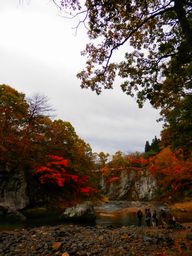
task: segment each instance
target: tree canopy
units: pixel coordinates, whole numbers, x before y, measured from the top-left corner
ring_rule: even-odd
[[[85,69],[77,75],[81,79],[83,88],[90,88],[100,94],[103,88],[108,89],[112,88],[116,74],[122,78],[121,89],[129,95],[134,95],[136,91],[139,104],[142,104],[146,98],[150,99],[153,105],[153,94],[158,87],[162,87],[162,83],[166,78],[166,71],[170,64],[170,60],[180,54],[181,47],[185,47],[185,52],[190,53],[191,58],[192,46],[192,5],[190,0],[165,0],[141,1],[125,0],[121,1],[105,0],[101,1],[93,0],[87,0],[82,8],[86,8],[79,11],[80,6],[79,1],[68,1],[62,0],[61,4],[63,8],[74,7],[75,3],[79,15],[86,15],[82,18],[88,27],[88,34],[91,40],[96,42],[87,45],[83,54],[87,56],[87,65]],[[117,53],[117,58],[114,57],[116,51],[122,48],[125,53],[124,58],[120,59]]]
[[[87,184],[89,184],[89,178],[91,178],[91,171],[93,167],[93,157],[91,147],[77,135],[74,128],[69,122],[61,120],[52,120],[48,115],[51,109],[45,97],[37,95],[29,99],[26,98],[24,94],[19,92],[7,85],[0,85],[0,175],[2,179],[17,173],[21,172],[25,175],[28,182],[28,189],[30,194],[34,189],[38,195],[38,187],[45,183],[53,183],[60,187],[64,186],[64,179],[67,175],[64,169],[62,173],[62,163],[66,163],[61,161],[56,164],[60,167],[48,169],[47,165],[50,161],[50,156],[53,156],[57,159],[67,159],[67,171],[74,177],[73,174],[78,175],[79,178],[86,176],[87,178]],[[41,177],[42,184],[35,183],[35,176],[34,174],[36,170],[42,170],[38,172]]]
[[[172,124],[173,117],[181,105],[184,107],[185,98],[192,100],[192,4],[190,0],[151,0],[147,1],[133,0],[104,0],[100,1],[94,0],[85,0],[81,7],[81,1],[75,0],[68,1],[64,0],[56,2],[65,11],[69,8],[73,16],[80,16],[80,21],[77,27],[82,23],[85,23],[90,40],[82,54],[86,56],[87,60],[85,69],[77,75],[81,80],[81,88],[89,88],[99,94],[105,89],[109,89],[113,88],[116,77],[120,77],[118,81],[123,91],[130,96],[135,96],[140,107],[142,107],[145,101],[149,100],[153,107],[161,109],[162,118],[165,122],[165,126],[174,127],[175,120]],[[179,143],[185,143],[186,138]],[[180,130],[177,129],[176,133],[179,134]],[[187,130],[191,130],[188,125]],[[185,122],[189,124],[190,120]],[[188,120],[190,119],[185,115]]]

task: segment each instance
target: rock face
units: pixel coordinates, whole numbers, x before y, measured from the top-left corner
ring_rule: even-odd
[[[17,210],[25,208],[27,205],[29,200],[26,191],[27,185],[23,171],[19,171],[12,173],[11,174],[9,170],[0,170],[0,205],[2,206],[9,207],[9,208]]]
[[[156,193],[157,187],[156,181],[153,176],[146,174],[141,175],[143,176],[137,176],[135,171],[131,171],[127,172],[127,170],[122,170],[119,179],[117,182],[107,184],[103,176],[102,175],[100,185],[104,194],[107,195],[110,200],[150,200],[154,198]]]
[[[89,222],[94,223],[96,219],[95,211],[94,210],[93,206],[91,202],[85,202],[81,204],[77,204],[76,206],[67,208],[60,217],[61,220],[74,221]]]
[[[155,197],[155,193],[157,189],[157,187],[156,180],[151,176],[147,176],[145,177],[141,177],[135,184],[135,190],[137,191],[138,199],[145,200],[143,199],[149,200],[153,199]]]

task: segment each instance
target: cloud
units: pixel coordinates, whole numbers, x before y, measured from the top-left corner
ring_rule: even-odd
[[[99,96],[89,90],[82,90],[80,87],[80,82],[76,77],[76,73],[82,69],[85,62],[80,53],[87,39],[86,35],[82,32],[75,37],[70,24],[64,19],[59,17],[56,11],[40,1],[31,1],[32,5],[26,5],[21,8],[15,5],[11,5],[11,0],[6,7],[0,3],[0,31],[1,35],[0,48],[0,84],[5,83],[24,93],[28,96],[37,93],[48,96],[51,104],[56,110],[57,117],[70,122],[74,127],[78,135],[83,139],[90,144],[94,151],[101,151],[115,153],[118,149],[124,152],[137,151],[143,151],[145,142],[147,140],[151,141],[154,136],[159,136],[161,125],[155,121],[159,118],[158,112],[147,103],[143,109],[139,109],[133,99],[127,96],[116,86],[114,90],[106,90]]]

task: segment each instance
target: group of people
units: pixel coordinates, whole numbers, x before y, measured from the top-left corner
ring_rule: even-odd
[[[155,225],[157,228],[158,224],[158,219],[157,212],[155,209],[151,214],[151,212],[149,208],[146,208],[145,211],[145,222],[148,227],[150,227],[152,224],[155,228]],[[144,216],[143,212],[140,210],[138,210],[137,213],[138,226],[141,226],[143,222],[143,218]]]
[[[147,209],[146,207],[144,215],[140,208],[137,212],[137,216],[138,226],[141,226],[144,222],[145,219],[146,226],[149,227],[151,226],[156,227],[157,227],[160,223],[161,227],[165,228],[169,226],[170,227],[175,227],[177,223],[175,218],[171,213],[167,212],[163,209],[160,210],[158,214],[157,212],[158,211],[154,209],[152,213],[148,207]]]

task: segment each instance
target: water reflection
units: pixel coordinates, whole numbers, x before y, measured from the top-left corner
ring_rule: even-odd
[[[95,208],[97,217],[96,223],[99,225],[105,225],[120,226],[124,226],[137,225],[137,219],[136,215],[137,209],[137,205],[133,205],[129,202],[125,201],[113,201],[109,203],[101,205],[100,206]],[[125,210],[127,209],[130,209],[130,211]]]
[[[149,204],[149,202],[137,202],[131,201],[133,202],[125,201],[109,201],[111,202],[107,203],[94,207],[96,212],[96,224],[99,225],[119,227],[124,226],[138,225],[138,221],[136,213],[137,213],[138,209],[142,209],[143,213],[145,208],[150,208],[151,210],[155,208],[159,210],[163,206],[160,204]],[[44,225],[49,226],[57,225],[61,224],[65,224],[64,222],[59,220],[57,215],[53,214],[52,215],[48,215],[41,217],[29,219],[23,224],[19,225],[15,224],[15,225],[7,223],[2,224],[1,222],[0,227],[0,231],[7,230],[9,230],[17,228],[28,228],[42,226]],[[142,226],[146,224],[144,222],[144,218],[143,216],[142,225]]]
[[[99,225],[106,225],[106,226],[110,225],[118,227],[122,226],[126,226],[137,225],[136,213],[130,212],[132,213],[124,214],[113,215],[101,214],[97,214],[96,224]]]
[[[98,225],[102,225],[123,226],[129,226],[134,225],[138,226],[139,225],[137,216],[137,212],[140,208],[142,210],[143,216],[141,224],[142,226],[145,225],[144,216],[145,209],[148,208],[152,211],[155,209],[159,212],[161,208],[165,210],[166,208],[164,205],[159,202],[151,202],[129,201],[110,201],[109,203],[105,203],[97,207],[95,207],[97,218],[96,222]]]

